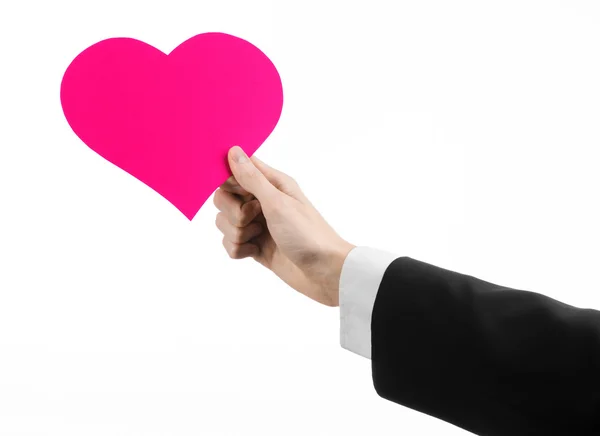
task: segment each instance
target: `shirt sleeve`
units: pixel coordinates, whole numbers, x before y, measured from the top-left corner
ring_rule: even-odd
[[[340,278],[339,291],[340,315],[340,343],[343,348],[367,358],[371,359],[371,316],[376,296],[385,271],[388,267],[398,256],[389,252],[364,246],[357,246],[350,251],[344,262]]]

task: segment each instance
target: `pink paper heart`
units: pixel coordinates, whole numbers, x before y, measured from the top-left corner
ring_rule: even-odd
[[[132,38],[112,38],[98,42],[80,53],[67,68],[61,84],[61,104],[68,123],[83,142],[100,155],[154,189],[191,220],[215,189],[231,175],[227,161],[227,150],[234,145],[240,145],[249,156],[257,150],[275,128],[281,114],[283,102],[282,84],[276,68],[264,53],[245,40],[222,33],[204,33],[188,39],[167,55],[150,45]]]

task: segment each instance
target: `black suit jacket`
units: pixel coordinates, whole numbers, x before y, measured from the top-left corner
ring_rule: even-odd
[[[498,436],[543,435],[600,435],[600,311],[576,308],[537,293],[507,288],[402,256],[391,263],[384,274],[373,308],[371,326],[372,371],[375,389],[381,397],[433,416],[480,435]]]

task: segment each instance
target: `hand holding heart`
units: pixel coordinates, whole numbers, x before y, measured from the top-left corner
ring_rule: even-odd
[[[216,192],[214,198],[215,206],[220,210],[216,219],[216,225],[224,235],[223,243],[230,257],[237,259],[251,257],[272,271],[288,285],[316,301],[329,306],[339,306],[338,287],[342,266],[347,255],[354,246],[341,238],[330,226],[305,196],[296,182],[289,176],[267,165],[255,156],[249,159],[240,147],[234,147],[229,151],[228,158],[233,177],[227,180]]]
[[[272,62],[256,47],[244,40],[223,33],[204,33],[185,41],[168,55],[145,43],[131,38],[114,38],[102,41],[83,51],[72,61],[64,75],[61,87],[61,103],[68,122],[80,139],[105,159],[131,174],[163,196],[191,220],[216,188],[215,204],[221,212],[217,216],[217,226],[225,235],[223,243],[232,258],[252,257],[272,271],[294,289],[319,302],[331,306],[339,305],[338,288],[342,265],[352,246],[335,233],[304,195],[294,180],[252,156],[275,128],[282,110],[283,96],[281,80]],[[242,146],[234,148],[237,158],[233,158],[230,148],[234,143]]]

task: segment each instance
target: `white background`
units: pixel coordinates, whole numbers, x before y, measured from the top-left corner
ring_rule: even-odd
[[[297,179],[311,200],[341,235],[354,244],[378,247],[507,286],[540,292],[576,306],[600,308],[599,254],[600,38],[600,5],[595,1],[281,1],[1,1],[0,19],[0,435],[132,435],[465,435],[461,429],[379,398],[372,387],[370,361],[339,347],[339,310],[322,306],[291,290],[252,260],[232,261],[222,248],[211,198],[191,222],[155,192],[85,147],[70,129],[60,108],[59,91],[63,71],[79,52],[103,38],[133,36],[168,52],[194,34],[212,31],[227,32],[253,42],[273,60],[283,79],[285,100],[281,122],[256,155]]]

